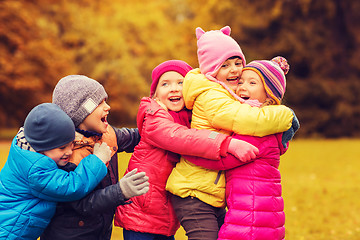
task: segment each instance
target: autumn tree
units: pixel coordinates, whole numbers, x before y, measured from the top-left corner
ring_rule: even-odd
[[[291,69],[287,77],[288,82],[284,103],[294,109],[301,122],[301,128],[297,136],[327,137],[360,136],[360,112],[359,97],[360,55],[359,51],[360,41],[360,2],[348,0],[330,0],[326,1],[304,0],[265,0],[261,1],[239,0],[199,0],[195,1],[185,0],[112,1],[108,0],[97,1],[87,0],[70,1],[60,0],[9,0],[0,2],[0,127],[16,127],[21,125],[28,111],[37,104],[51,100],[51,93],[58,80],[67,74],[83,74],[95,79],[103,84],[109,95],[109,102],[111,106],[110,122],[114,125],[134,125],[140,97],[148,96],[152,69],[161,62],[170,59],[182,59],[197,68],[195,27],[202,27],[205,31],[229,25],[232,29],[231,35],[239,43],[245,54],[248,62],[257,59],[269,59],[280,54],[288,59]]]
[[[40,102],[51,101],[51,92],[60,74],[61,76],[65,71],[77,70],[72,64],[72,53],[63,51],[61,45],[52,29],[54,26],[48,23],[46,18],[42,17],[41,10],[34,3],[26,1],[0,1],[0,68],[0,127],[13,126],[23,122],[30,109]]]
[[[232,28],[232,35],[240,45],[246,56],[247,62],[257,59],[270,59],[275,56],[281,55],[287,58],[290,64],[290,71],[287,77],[287,89],[284,102],[295,110],[301,121],[301,129],[297,135],[304,136],[338,137],[343,136],[360,136],[360,120],[359,96],[360,86],[359,79],[360,67],[358,63],[360,59],[360,27],[358,23],[360,19],[360,2],[348,0],[332,0],[326,1],[304,0],[265,0],[261,1],[239,0],[210,1],[200,0],[191,2],[193,17],[192,21],[206,30],[219,28],[228,25]]]

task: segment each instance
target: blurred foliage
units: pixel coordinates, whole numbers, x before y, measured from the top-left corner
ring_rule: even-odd
[[[80,0],[76,1],[54,0],[0,0],[0,128],[20,126],[31,108],[42,102],[51,101],[52,90],[60,78],[69,74],[83,74],[95,79],[103,84],[109,95],[109,102],[112,108],[109,121],[115,126],[134,125],[139,102],[142,96],[148,96],[152,69],[161,62],[170,59],[182,59],[197,68],[195,28],[199,26],[207,31],[229,25],[232,29],[232,35],[241,46],[249,62],[256,59],[269,59],[280,54],[288,59],[291,69],[287,77],[288,83],[284,103],[294,109],[301,123],[301,128],[297,137],[360,137],[360,108],[359,101],[360,83],[359,79],[360,73],[360,43],[360,2],[348,0],[330,0],[326,1],[304,0],[265,0],[261,1],[239,0],[196,0],[156,0],[140,1]]]

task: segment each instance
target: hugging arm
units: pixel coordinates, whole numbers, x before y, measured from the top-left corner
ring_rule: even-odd
[[[212,160],[204,158],[192,156],[187,155],[183,156],[186,160],[194,164],[208,169],[215,170],[228,170],[245,164],[251,161],[245,162],[241,161],[235,157],[231,154],[229,154],[225,157],[221,157],[221,159],[219,160]]]

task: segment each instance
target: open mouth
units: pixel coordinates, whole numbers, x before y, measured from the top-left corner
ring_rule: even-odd
[[[251,97],[244,96],[240,96],[241,98],[245,100],[249,100],[250,98]]]
[[[171,97],[168,99],[172,102],[177,102],[181,100],[181,97]]]
[[[231,77],[233,78],[228,78],[227,81],[230,82],[238,82],[239,78],[240,77]]]
[[[107,116],[106,116],[102,118],[101,119],[101,120],[103,123],[107,123]]]

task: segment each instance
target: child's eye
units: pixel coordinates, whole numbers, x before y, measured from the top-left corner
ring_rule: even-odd
[[[165,87],[169,85],[167,82],[165,82],[161,84],[161,86],[165,86]]]
[[[229,65],[227,64],[223,64],[222,66],[221,64],[221,68],[225,68]]]
[[[240,67],[243,66],[242,62],[236,62],[236,66]]]
[[[178,85],[179,83],[179,85],[183,85],[183,81],[179,81]]]

